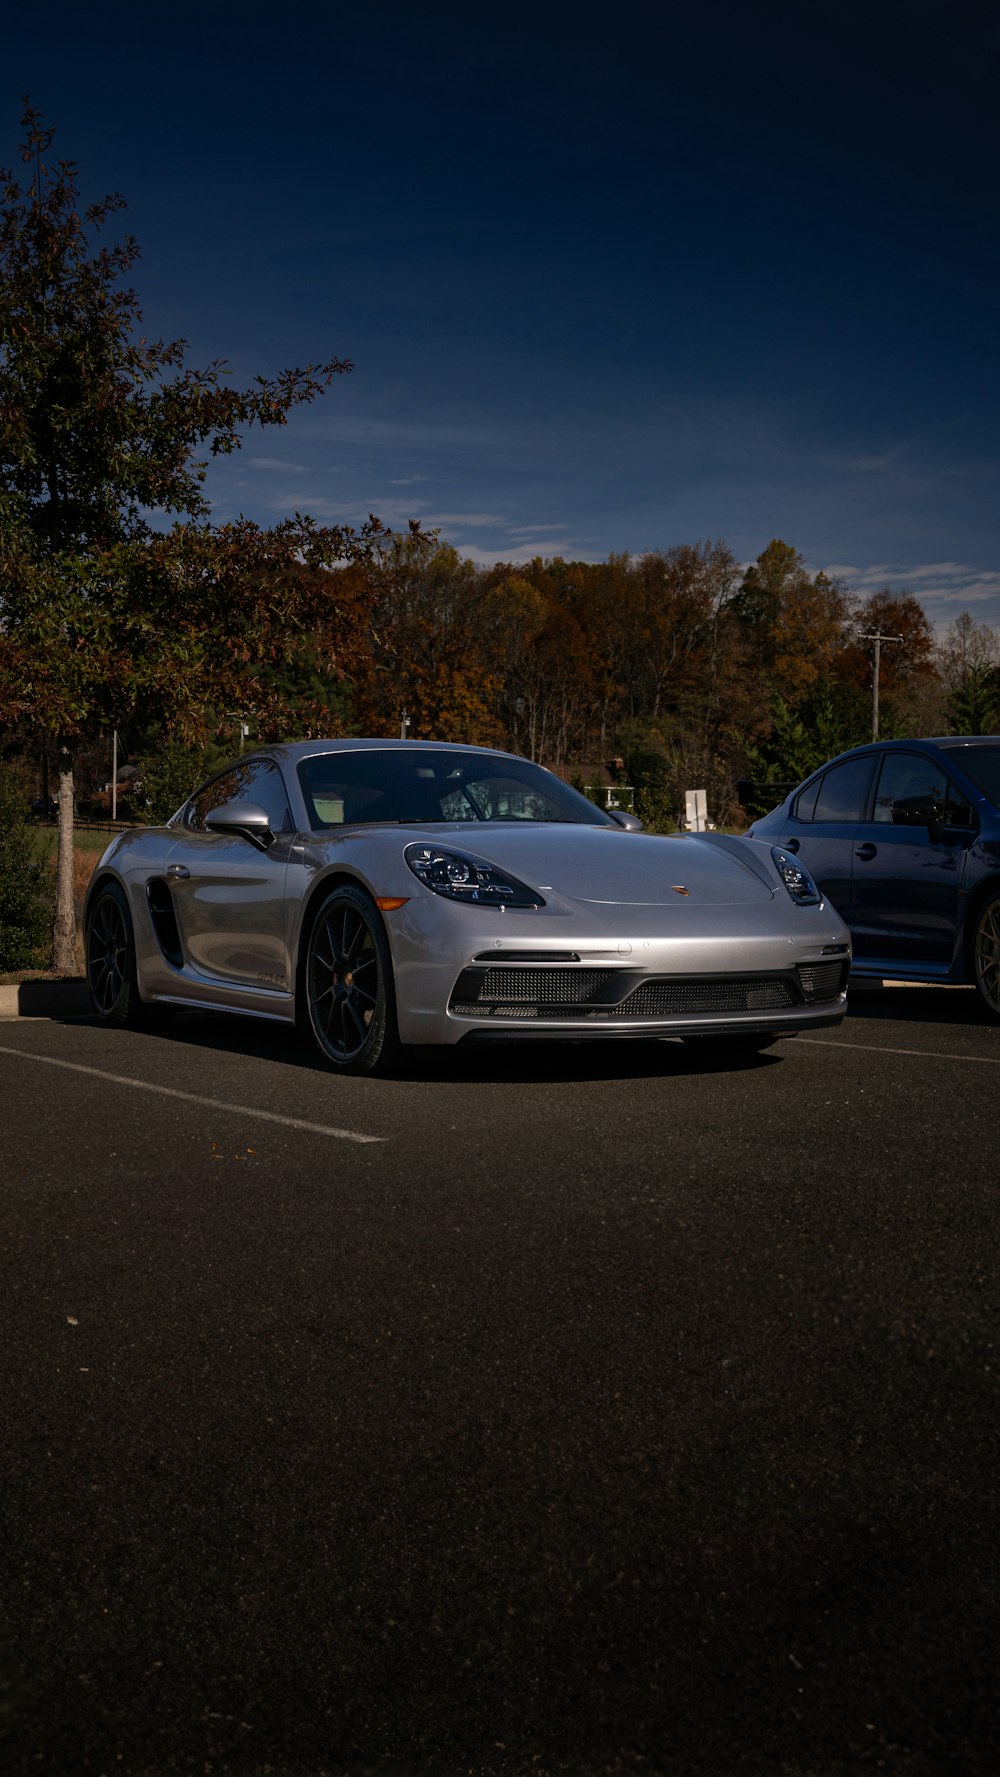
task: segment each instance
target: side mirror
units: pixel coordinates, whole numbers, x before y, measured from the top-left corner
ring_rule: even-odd
[[[942,835],[943,810],[933,797],[907,797],[893,802],[892,807],[893,824],[914,827],[926,827],[932,843],[939,843]]]
[[[942,811],[934,798],[917,796],[899,799],[892,803],[892,816],[894,824],[910,826],[925,826],[942,818]]]
[[[214,833],[223,833],[242,837],[266,850],[273,842],[275,836],[270,827],[268,814],[260,806],[251,802],[235,801],[208,812],[205,818],[205,829]]]
[[[606,811],[613,821],[623,829],[627,831],[638,832],[644,830],[643,823],[637,816],[623,809],[610,809]]]

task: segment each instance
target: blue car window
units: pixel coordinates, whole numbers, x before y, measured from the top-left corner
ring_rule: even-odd
[[[813,818],[817,822],[859,822],[865,818],[869,785],[872,773],[873,757],[869,755],[848,760],[831,768],[821,780]]]
[[[996,807],[1000,808],[1000,742],[990,741],[972,745],[957,742],[945,743],[948,751],[952,752],[955,764],[959,766],[964,774]]]
[[[945,773],[934,761],[922,755],[899,752],[885,754],[877,788],[874,815],[875,822],[894,823],[898,818],[897,804],[908,804],[911,810],[926,803],[929,817],[933,818],[933,810],[937,809],[939,819],[943,816],[949,786]]]
[[[979,822],[967,796],[949,780],[945,813],[945,825],[967,829],[978,828]]]
[[[822,779],[817,779],[800,794],[795,804],[794,811],[795,818],[803,822],[808,822],[814,819],[815,810]]]

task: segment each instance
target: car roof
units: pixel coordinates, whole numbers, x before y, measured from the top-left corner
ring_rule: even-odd
[[[350,737],[352,738],[322,738],[310,741],[280,744],[258,748],[254,755],[243,755],[244,758],[262,755],[293,766],[304,759],[319,755],[372,750],[401,751],[430,750],[460,755],[479,754],[486,758],[505,759],[519,759],[520,755],[486,747],[430,740]]]
[[[957,750],[967,746],[989,744],[1000,747],[1000,734],[995,733],[973,736],[949,736],[937,739],[931,743],[944,750]]]
[[[954,752],[967,747],[988,744],[1000,747],[1000,733],[973,736],[916,737],[890,740],[873,740],[830,757],[800,780],[803,785],[833,765],[857,757],[863,757],[876,751],[911,751],[915,748],[933,749]]]

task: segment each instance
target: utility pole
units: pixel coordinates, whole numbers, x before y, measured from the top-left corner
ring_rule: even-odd
[[[886,635],[878,632],[865,634],[861,639],[874,642],[873,694],[872,709],[872,740],[878,740],[879,718],[880,651],[882,643],[904,643],[905,637]]]
[[[401,712],[400,737],[404,741],[407,737],[407,733],[410,726],[410,719],[404,706]]]
[[[117,787],[118,765],[118,735],[116,727],[113,732],[112,771],[111,806],[111,819],[113,823],[117,821]]]

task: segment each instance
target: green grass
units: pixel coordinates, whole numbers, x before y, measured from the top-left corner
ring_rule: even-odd
[[[86,852],[100,855],[107,847],[113,835],[106,831],[87,831],[77,829],[74,833],[74,849],[78,852]],[[57,847],[57,832],[55,828],[46,826],[37,830],[41,842],[39,850],[42,857],[55,858]]]

